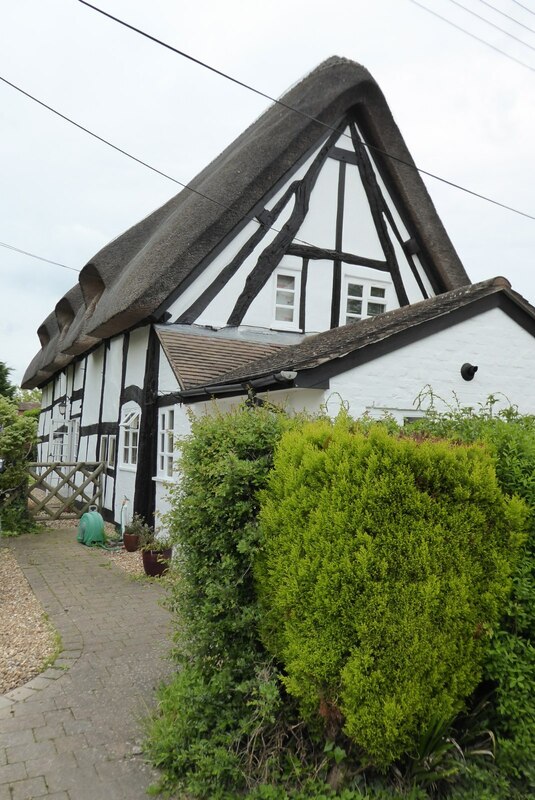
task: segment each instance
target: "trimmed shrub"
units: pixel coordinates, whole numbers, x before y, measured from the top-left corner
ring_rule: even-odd
[[[508,776],[512,782],[504,792],[503,797],[522,796],[531,797],[535,791],[535,642],[535,417],[519,415],[514,408],[508,408],[496,415],[492,411],[496,399],[491,396],[486,406],[476,415],[472,409],[455,409],[445,414],[438,414],[431,408],[428,418],[410,426],[421,434],[446,437],[463,442],[484,441],[494,456],[497,479],[503,491],[511,495],[515,494],[524,499],[529,508],[528,535],[521,548],[513,578],[511,596],[503,607],[500,625],[490,640],[484,667],[484,678],[488,683],[496,685],[494,712],[489,721],[496,735],[498,744],[496,762],[503,777]]]
[[[196,797],[220,798],[237,797],[249,782],[258,781],[280,766],[277,761],[287,741],[278,734],[282,710],[276,673],[258,635],[259,610],[254,586],[251,560],[258,546],[258,531],[255,521],[259,506],[257,492],[264,486],[271,466],[274,448],[284,429],[294,424],[281,413],[270,408],[242,408],[230,414],[192,418],[192,434],[180,442],[180,482],[172,492],[172,508],[167,520],[177,552],[169,577],[169,604],[175,619],[175,645],[173,656],[180,669],[170,685],[159,693],[160,708],[150,727],[148,751],[154,763],[165,771],[168,783],[178,785]]]
[[[0,524],[3,533],[15,534],[32,530],[36,527],[29,516],[27,502],[28,470],[27,463],[32,452],[36,437],[36,419],[18,414],[16,403],[0,395],[0,456],[5,462],[5,469],[0,474]]]
[[[306,722],[335,739],[342,731],[363,750],[371,762],[383,769],[407,751],[434,720],[454,717],[480,680],[485,647],[498,621],[510,587],[511,560],[519,546],[526,512],[520,499],[506,499],[498,487],[491,457],[483,446],[455,446],[443,441],[422,441],[392,437],[380,424],[364,429],[342,417],[333,425],[324,419],[285,433],[278,446],[268,487],[263,493],[260,517],[263,546],[254,567],[263,613],[261,627],[264,643],[284,666],[286,688],[297,700]]]

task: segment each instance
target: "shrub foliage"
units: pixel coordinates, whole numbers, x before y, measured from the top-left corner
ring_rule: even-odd
[[[432,414],[414,434],[401,434],[397,427],[338,420],[289,419],[272,408],[243,408],[231,414],[192,418],[192,434],[181,442],[180,481],[174,489],[168,522],[178,553],[169,577],[168,603],[174,614],[176,676],[159,693],[159,711],[151,720],[147,753],[165,775],[163,785],[190,798],[269,800],[340,800],[438,797],[453,780],[458,800],[523,800],[532,795],[528,789],[534,727],[521,720],[521,705],[533,715],[531,686],[534,592],[532,542],[520,544],[526,512],[522,500],[503,496],[495,478],[507,495],[521,495],[534,510],[532,465],[535,452],[535,425],[524,418],[495,419],[465,412],[445,418]],[[493,738],[486,728],[497,723],[501,746],[496,768],[484,764]],[[493,704],[479,701],[481,674],[499,686]],[[514,595],[506,599],[514,568]],[[468,772],[464,758],[473,758]]]
[[[5,468],[0,474],[0,523],[2,531],[10,533],[18,533],[32,529],[34,526],[28,514],[27,501],[28,470],[27,462],[35,442],[36,432],[36,420],[32,417],[18,414],[16,403],[0,395],[0,458],[4,458]]]
[[[268,487],[262,494],[261,528],[264,544],[255,569],[264,616],[262,628],[265,645],[284,664],[286,689],[296,698],[306,721],[321,726],[333,739],[343,730],[377,766],[385,767],[406,752],[435,719],[449,719],[461,708],[480,680],[485,644],[496,625],[509,590],[510,556],[519,545],[525,512],[521,500],[504,498],[497,483],[491,457],[482,446],[455,446],[442,441],[422,441],[391,436],[382,426],[373,426],[366,431],[341,417],[334,426],[324,419],[285,433],[278,448]]]
[[[485,406],[476,413],[470,408],[453,408],[447,413],[437,414],[432,403],[427,418],[413,426],[423,434],[446,437],[461,442],[484,441],[493,453],[497,478],[504,492],[522,497],[529,507],[528,533],[517,560],[511,596],[502,610],[501,624],[490,640],[485,661],[484,678],[495,687],[494,711],[489,720],[496,734],[498,744],[496,762],[504,780],[507,775],[511,781],[504,790],[503,797],[513,797],[513,792],[520,791],[522,797],[535,795],[535,642],[535,417],[519,415],[513,407],[498,414],[493,413],[497,398],[491,396]]]
[[[244,408],[230,414],[192,418],[192,434],[180,443],[180,483],[172,493],[172,509],[167,520],[178,552],[173,562],[169,599],[176,621],[176,646],[173,655],[180,668],[171,684],[160,693],[161,714],[151,723],[150,752],[154,762],[165,770],[167,776],[195,796],[215,798],[233,797],[248,781],[269,768],[269,751],[276,752],[283,742],[270,744],[279,709],[279,695],[273,666],[258,636],[258,609],[251,566],[251,558],[258,546],[258,532],[255,522],[259,507],[257,493],[264,485],[270,469],[275,445],[285,427],[290,424],[286,417],[271,410]]]

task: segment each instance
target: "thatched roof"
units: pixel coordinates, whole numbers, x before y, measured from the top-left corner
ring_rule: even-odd
[[[72,303],[72,321],[59,327],[56,312],[48,317],[39,329],[49,341],[32,362],[24,377],[23,385],[29,387],[40,384],[74,356],[85,352],[101,339],[110,337],[161,314],[168,298],[179,293],[205,268],[216,249],[237,231],[245,216],[255,213],[255,207],[270,196],[299,160],[325,139],[329,132],[324,126],[275,103],[191,182],[191,188],[221,203],[225,208],[185,188],[156,211],[104,247],[81,271],[76,298],[67,293],[62,304]],[[445,291],[467,284],[469,279],[440,221],[418,172],[410,166],[413,162],[379,87],[365,68],[347,59],[332,57],[320,65],[284,95],[283,103],[331,126],[337,126],[348,112],[355,110],[365,129],[368,143],[402,160],[382,159],[385,174],[406,207],[407,215],[417,232],[438,285]]]

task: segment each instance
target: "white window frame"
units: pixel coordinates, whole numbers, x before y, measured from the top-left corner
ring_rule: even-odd
[[[99,461],[105,461],[108,469],[114,469],[116,465],[116,434],[111,435],[105,435],[100,438]]]
[[[68,460],[69,429],[67,420],[62,419],[51,419],[48,454],[48,460],[55,462],[63,462]]]
[[[273,320],[272,327],[277,329],[290,330],[299,330],[301,325],[299,325],[301,289],[301,271],[292,267],[282,266],[275,271],[273,278],[273,293],[272,308]],[[277,291],[290,291],[278,287],[278,277],[291,277],[294,281],[294,302],[293,306],[277,304]],[[276,318],[277,308],[293,309],[293,313],[292,320],[280,320]]]
[[[169,479],[173,477],[174,469],[174,449],[175,429],[176,413],[173,407],[160,408],[158,427],[158,448],[157,473],[159,478]]]
[[[120,424],[120,467],[134,471],[137,467],[137,461],[139,445],[139,438],[141,410],[129,408],[124,410]]]
[[[340,319],[339,324],[344,325],[378,315],[368,313],[368,303],[376,303],[384,306],[384,311],[379,313],[384,313],[392,308],[389,297],[391,284],[383,281],[351,275],[345,275],[344,279],[342,299],[340,310]],[[351,298],[349,294],[349,289],[350,285],[358,285],[362,287],[362,297],[357,299],[361,300],[362,306],[362,313],[358,315],[348,311],[348,303]],[[374,297],[371,293],[372,289],[379,289],[385,292],[383,297]]]
[[[51,419],[48,454],[48,460],[56,462],[66,462],[75,461],[77,456],[79,433],[79,419]]]

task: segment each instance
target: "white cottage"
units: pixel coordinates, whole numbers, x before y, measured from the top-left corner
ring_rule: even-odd
[[[283,401],[289,408],[336,408],[342,400],[353,414],[391,412],[399,419],[415,415],[413,400],[426,384],[447,398],[455,391],[463,405],[482,403],[489,393],[504,392],[525,411],[535,412],[535,394],[527,377],[535,366],[535,310],[501,277],[472,286],[438,217],[378,85],[363,67],[346,59],[330,58],[288,92],[192,181],[191,186],[101,250],[81,271],[78,284],[63,297],[37,331],[42,347],[28,368],[22,386],[44,389],[39,431],[41,460],[107,460],[104,515],[119,522],[124,497],[147,520],[164,507],[164,483],[173,473],[173,438],[188,431],[187,407],[203,412],[213,397],[223,408],[249,395]],[[479,367],[475,375],[460,372],[464,363]]]

